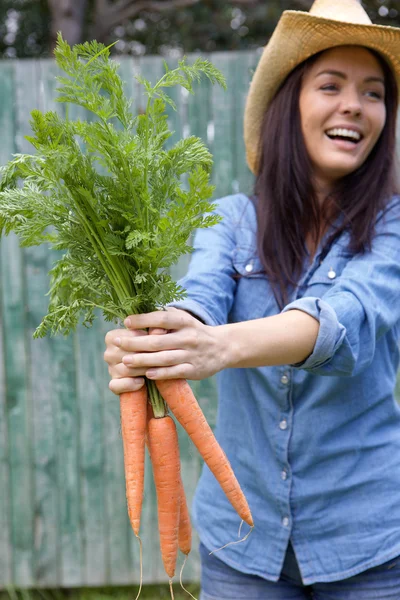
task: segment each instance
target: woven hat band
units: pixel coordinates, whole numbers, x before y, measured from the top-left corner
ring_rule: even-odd
[[[356,24],[371,25],[372,22],[358,0],[315,0],[309,12],[310,15],[332,20]]]

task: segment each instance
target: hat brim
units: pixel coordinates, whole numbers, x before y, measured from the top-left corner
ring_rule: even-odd
[[[347,23],[323,18],[298,11],[285,11],[261,57],[251,83],[245,109],[244,120],[244,135],[247,162],[252,172],[257,175],[260,133],[265,112],[270,102],[289,73],[298,65],[315,54],[333,47],[348,45],[362,46],[375,50],[386,59],[395,76],[400,90],[400,28],[387,26]]]

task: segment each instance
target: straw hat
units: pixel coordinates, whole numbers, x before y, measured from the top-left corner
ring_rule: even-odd
[[[262,123],[265,110],[280,86],[291,71],[302,62],[314,54],[333,47],[347,45],[359,45],[378,51],[392,68],[400,87],[400,28],[373,24],[358,0],[316,0],[309,12],[297,11],[284,11],[272,36],[261,57],[251,83],[246,105],[244,119],[244,133],[247,161],[251,170],[256,174],[258,167],[258,148]]]

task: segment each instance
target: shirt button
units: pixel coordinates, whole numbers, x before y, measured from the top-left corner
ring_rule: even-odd
[[[281,383],[285,385],[287,385],[289,382],[289,378],[285,373],[281,378]]]
[[[285,480],[283,481],[287,480],[288,475],[286,471],[287,470],[282,470],[281,475],[282,480]]]
[[[334,279],[336,277],[336,273],[333,269],[332,267],[331,267],[328,273],[328,278],[330,279]]]
[[[253,267],[254,268],[252,263],[248,263],[245,267],[246,272],[250,273],[253,271]]]
[[[282,524],[284,527],[288,527],[290,522],[288,517],[284,517],[282,520]]]
[[[281,430],[286,430],[288,425],[287,420],[284,419],[280,421],[279,426]]]

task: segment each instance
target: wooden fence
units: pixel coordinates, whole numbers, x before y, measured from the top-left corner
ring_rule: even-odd
[[[47,274],[54,257],[46,248],[20,249],[15,235],[1,240],[0,323],[0,586],[36,587],[79,586],[137,583],[139,579],[138,545],[128,522],[125,498],[118,401],[108,390],[108,374],[102,356],[107,325],[99,318],[91,330],[82,328],[69,338],[32,340],[32,333],[46,312],[48,283]],[[221,53],[208,57],[227,77],[228,93],[203,81],[193,98],[180,90],[171,90],[178,110],[169,112],[171,127],[175,132],[171,142],[190,133],[206,140],[215,157],[214,180],[216,196],[250,188],[252,180],[245,163],[242,135],[242,114],[251,73],[257,61],[256,53]],[[0,164],[4,164],[14,152],[33,152],[24,136],[30,133],[29,114],[34,107],[44,111],[60,108],[54,101],[56,66],[52,60],[0,62]],[[152,477],[147,470],[143,522],[144,582],[167,581],[160,559]],[[140,73],[154,82],[164,72],[160,57],[144,57],[140,60],[126,59],[121,61],[120,71],[136,112],[144,108],[143,96],[134,75]],[[191,500],[201,466],[197,453],[181,432],[183,479]],[[213,424],[216,400],[213,380],[206,380],[194,386],[209,420]],[[195,550],[184,571],[187,580],[198,579],[198,558]],[[187,258],[174,269],[173,274],[177,278],[186,270]],[[71,107],[71,118],[79,112],[77,108]]]

